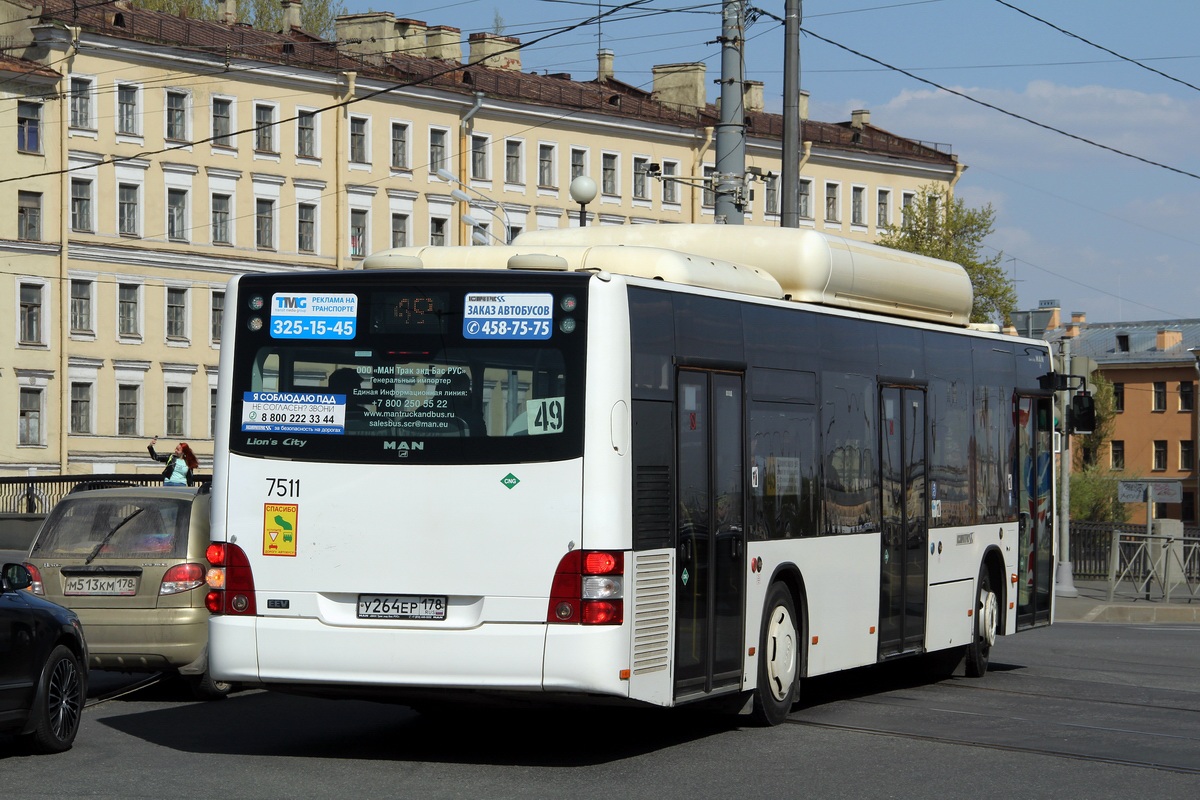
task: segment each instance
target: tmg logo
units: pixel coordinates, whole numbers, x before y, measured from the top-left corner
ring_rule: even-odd
[[[276,295],[274,299],[277,310],[281,311],[286,310],[305,310],[307,306],[307,298],[303,296],[280,295]]]

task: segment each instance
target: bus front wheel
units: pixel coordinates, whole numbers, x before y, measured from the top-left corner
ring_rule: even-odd
[[[965,669],[968,677],[981,677],[986,674],[990,656],[990,651],[996,640],[1000,614],[998,598],[992,586],[989,570],[986,564],[981,567],[977,585],[977,592],[972,641],[968,647],[965,662]]]
[[[758,678],[754,704],[754,717],[760,724],[770,726],[778,725],[785,720],[797,698],[800,657],[800,640],[796,614],[791,594],[783,583],[774,583],[768,592],[765,604],[758,656]]]

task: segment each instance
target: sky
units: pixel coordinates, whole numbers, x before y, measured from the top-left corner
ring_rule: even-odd
[[[801,0],[800,86],[809,93],[809,118],[829,122],[847,121],[852,110],[869,109],[873,125],[904,137],[947,145],[967,168],[955,193],[970,208],[992,207],[996,219],[983,256],[1002,255],[1001,265],[1015,282],[1020,311],[1054,300],[1064,313],[1085,312],[1088,322],[1200,319],[1200,1],[1180,0]],[[613,50],[617,79],[650,89],[653,65],[705,61],[713,101],[719,92],[721,1],[651,0],[630,3],[575,0],[420,0],[385,6],[377,0],[343,0],[350,14],[375,10],[471,32],[497,32],[522,40],[522,70],[594,78],[598,48]],[[782,110],[784,0],[742,0],[747,16],[745,78],[763,82],[768,111]]]

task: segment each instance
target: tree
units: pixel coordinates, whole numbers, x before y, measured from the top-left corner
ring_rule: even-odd
[[[335,17],[348,13],[344,4],[339,0],[304,0],[301,6],[301,27],[307,34],[332,41],[336,36]],[[248,22],[257,29],[271,31],[282,31],[284,15],[280,0],[238,0],[237,8],[238,20]],[[135,0],[135,4],[140,8],[177,14],[182,12],[191,18],[207,20],[220,19],[221,0]]]
[[[1116,407],[1113,385],[1098,370],[1088,377],[1094,388],[1095,425],[1091,434],[1074,436],[1071,441],[1072,472],[1070,479],[1070,516],[1072,520],[1121,523],[1127,520],[1128,508],[1117,498],[1118,478],[1108,468],[1101,465],[1102,457],[1113,432],[1116,415]]]
[[[990,204],[978,209],[967,208],[961,199],[952,198],[949,191],[932,184],[921,188],[906,208],[900,226],[890,226],[878,237],[877,244],[954,262],[965,267],[973,288],[972,322],[1004,324],[1016,307],[1016,293],[1012,282],[999,265],[1003,257],[1002,252],[986,259],[981,252],[983,241],[993,230],[995,212]]]

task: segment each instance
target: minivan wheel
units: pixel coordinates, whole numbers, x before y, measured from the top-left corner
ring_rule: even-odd
[[[233,683],[215,680],[207,670],[201,675],[187,677],[193,694],[197,699],[207,701],[225,699],[233,690]]]

